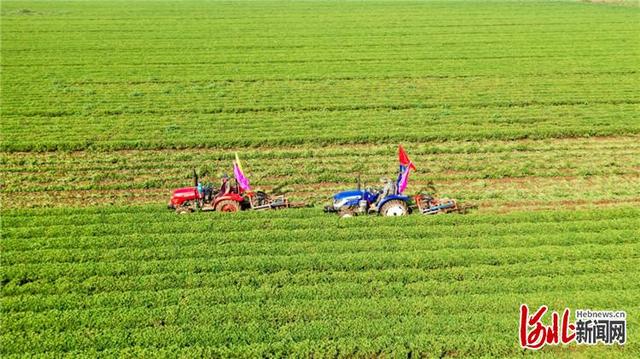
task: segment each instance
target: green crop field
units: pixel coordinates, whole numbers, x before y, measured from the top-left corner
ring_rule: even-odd
[[[0,241],[0,355],[4,357],[422,357],[517,356],[640,357],[640,2],[626,1],[4,1],[0,4],[0,188],[2,237]],[[397,144],[403,145],[418,168],[409,178],[409,195],[436,187],[438,194],[478,206],[468,215],[337,218],[320,210],[335,192],[353,187],[357,175],[369,186],[397,171]],[[239,153],[252,186],[307,202],[310,208],[236,214],[200,213],[180,217],[165,208],[172,189],[190,185],[192,168],[215,176],[230,173],[235,151]],[[534,352],[520,348],[518,338],[519,307],[562,309],[624,310],[628,314],[626,345],[557,345]]]

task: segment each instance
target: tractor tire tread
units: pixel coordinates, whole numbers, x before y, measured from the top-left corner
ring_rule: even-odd
[[[387,202],[381,207],[380,214],[384,216],[387,216],[387,211],[388,211],[390,207],[392,207],[396,205],[403,207],[404,211],[405,212],[401,215],[407,215],[408,213],[408,209],[407,205],[404,201],[398,200],[391,200]]]
[[[231,200],[223,200],[216,204],[215,211],[220,212],[237,212],[240,210],[240,206],[238,202]],[[233,210],[229,210],[223,211],[223,209],[228,206],[232,206],[229,208],[234,208]]]

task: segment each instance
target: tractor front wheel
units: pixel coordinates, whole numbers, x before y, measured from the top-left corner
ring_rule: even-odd
[[[238,202],[231,200],[223,200],[216,205],[215,210],[219,212],[236,212],[240,210],[240,206]]]
[[[384,216],[403,216],[408,214],[408,208],[405,202],[400,200],[390,200],[383,205],[379,213]]]

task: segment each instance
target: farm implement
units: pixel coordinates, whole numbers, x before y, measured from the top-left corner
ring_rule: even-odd
[[[243,191],[236,186],[232,186],[229,192],[225,193],[219,190],[214,191],[212,196],[209,198],[198,191],[197,187],[187,187],[175,189],[167,208],[174,210],[180,214],[201,211],[236,212],[242,210],[273,210],[297,207],[303,207],[304,203],[293,203],[283,196],[272,196],[262,191]]]
[[[176,211],[176,213],[182,214],[199,211],[236,212],[242,210],[274,210],[306,206],[302,202],[293,203],[283,196],[272,196],[262,191],[252,191],[248,181],[243,172],[237,157],[234,163],[234,172],[235,178],[232,180],[224,174],[221,180],[221,185],[219,189],[209,185],[202,185],[199,181],[195,169],[193,174],[194,186],[175,189],[168,204],[168,208]]]
[[[453,213],[465,213],[475,206],[464,206],[459,204],[456,200],[445,198],[436,198],[428,194],[420,194],[416,195],[412,198],[404,195],[395,193],[386,195],[384,189],[375,189],[367,188],[363,190],[359,189],[340,192],[334,195],[332,204],[325,206],[324,211],[330,213],[336,213],[341,217],[350,217],[360,215],[376,214],[384,216],[400,216],[407,215],[415,211],[422,214],[427,215]]]
[[[371,188],[361,189],[358,180],[358,188],[354,190],[343,191],[334,195],[332,204],[324,207],[325,212],[336,213],[341,217],[349,217],[366,214],[379,214],[385,216],[399,216],[408,214],[410,209],[409,204],[410,198],[401,194],[391,193],[385,195],[384,189],[376,190]]]
[[[407,184],[410,171],[416,168],[409,158],[401,145],[399,151],[400,170],[396,182],[392,181],[387,178],[380,178],[385,187],[378,189],[368,188],[361,190],[360,180],[357,181],[357,189],[340,192],[334,195],[332,204],[325,206],[324,211],[328,213],[336,213],[341,217],[350,217],[358,215],[375,214],[385,216],[400,216],[407,215],[414,210],[426,215],[449,213],[465,213],[474,206],[460,206],[456,200],[445,198],[435,198],[428,194],[419,194],[413,197],[415,203],[411,204],[411,198],[403,194]]]
[[[457,213],[465,214],[469,209],[476,208],[476,206],[470,205],[460,205],[456,200],[445,198],[435,198],[428,194],[419,194],[414,197],[415,204],[418,211],[423,214],[428,215],[436,214]]]

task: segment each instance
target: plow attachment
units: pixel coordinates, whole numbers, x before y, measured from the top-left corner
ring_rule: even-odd
[[[249,205],[252,210],[273,210],[289,208],[297,208],[304,207],[306,204],[303,202],[290,202],[286,197],[282,196],[270,196],[266,193],[261,191],[247,193]]]
[[[421,194],[415,196],[415,201],[418,211],[422,214],[428,215],[446,213],[457,213],[466,214],[468,210],[478,207],[473,205],[460,205],[456,200],[445,198],[435,198],[429,195]]]

